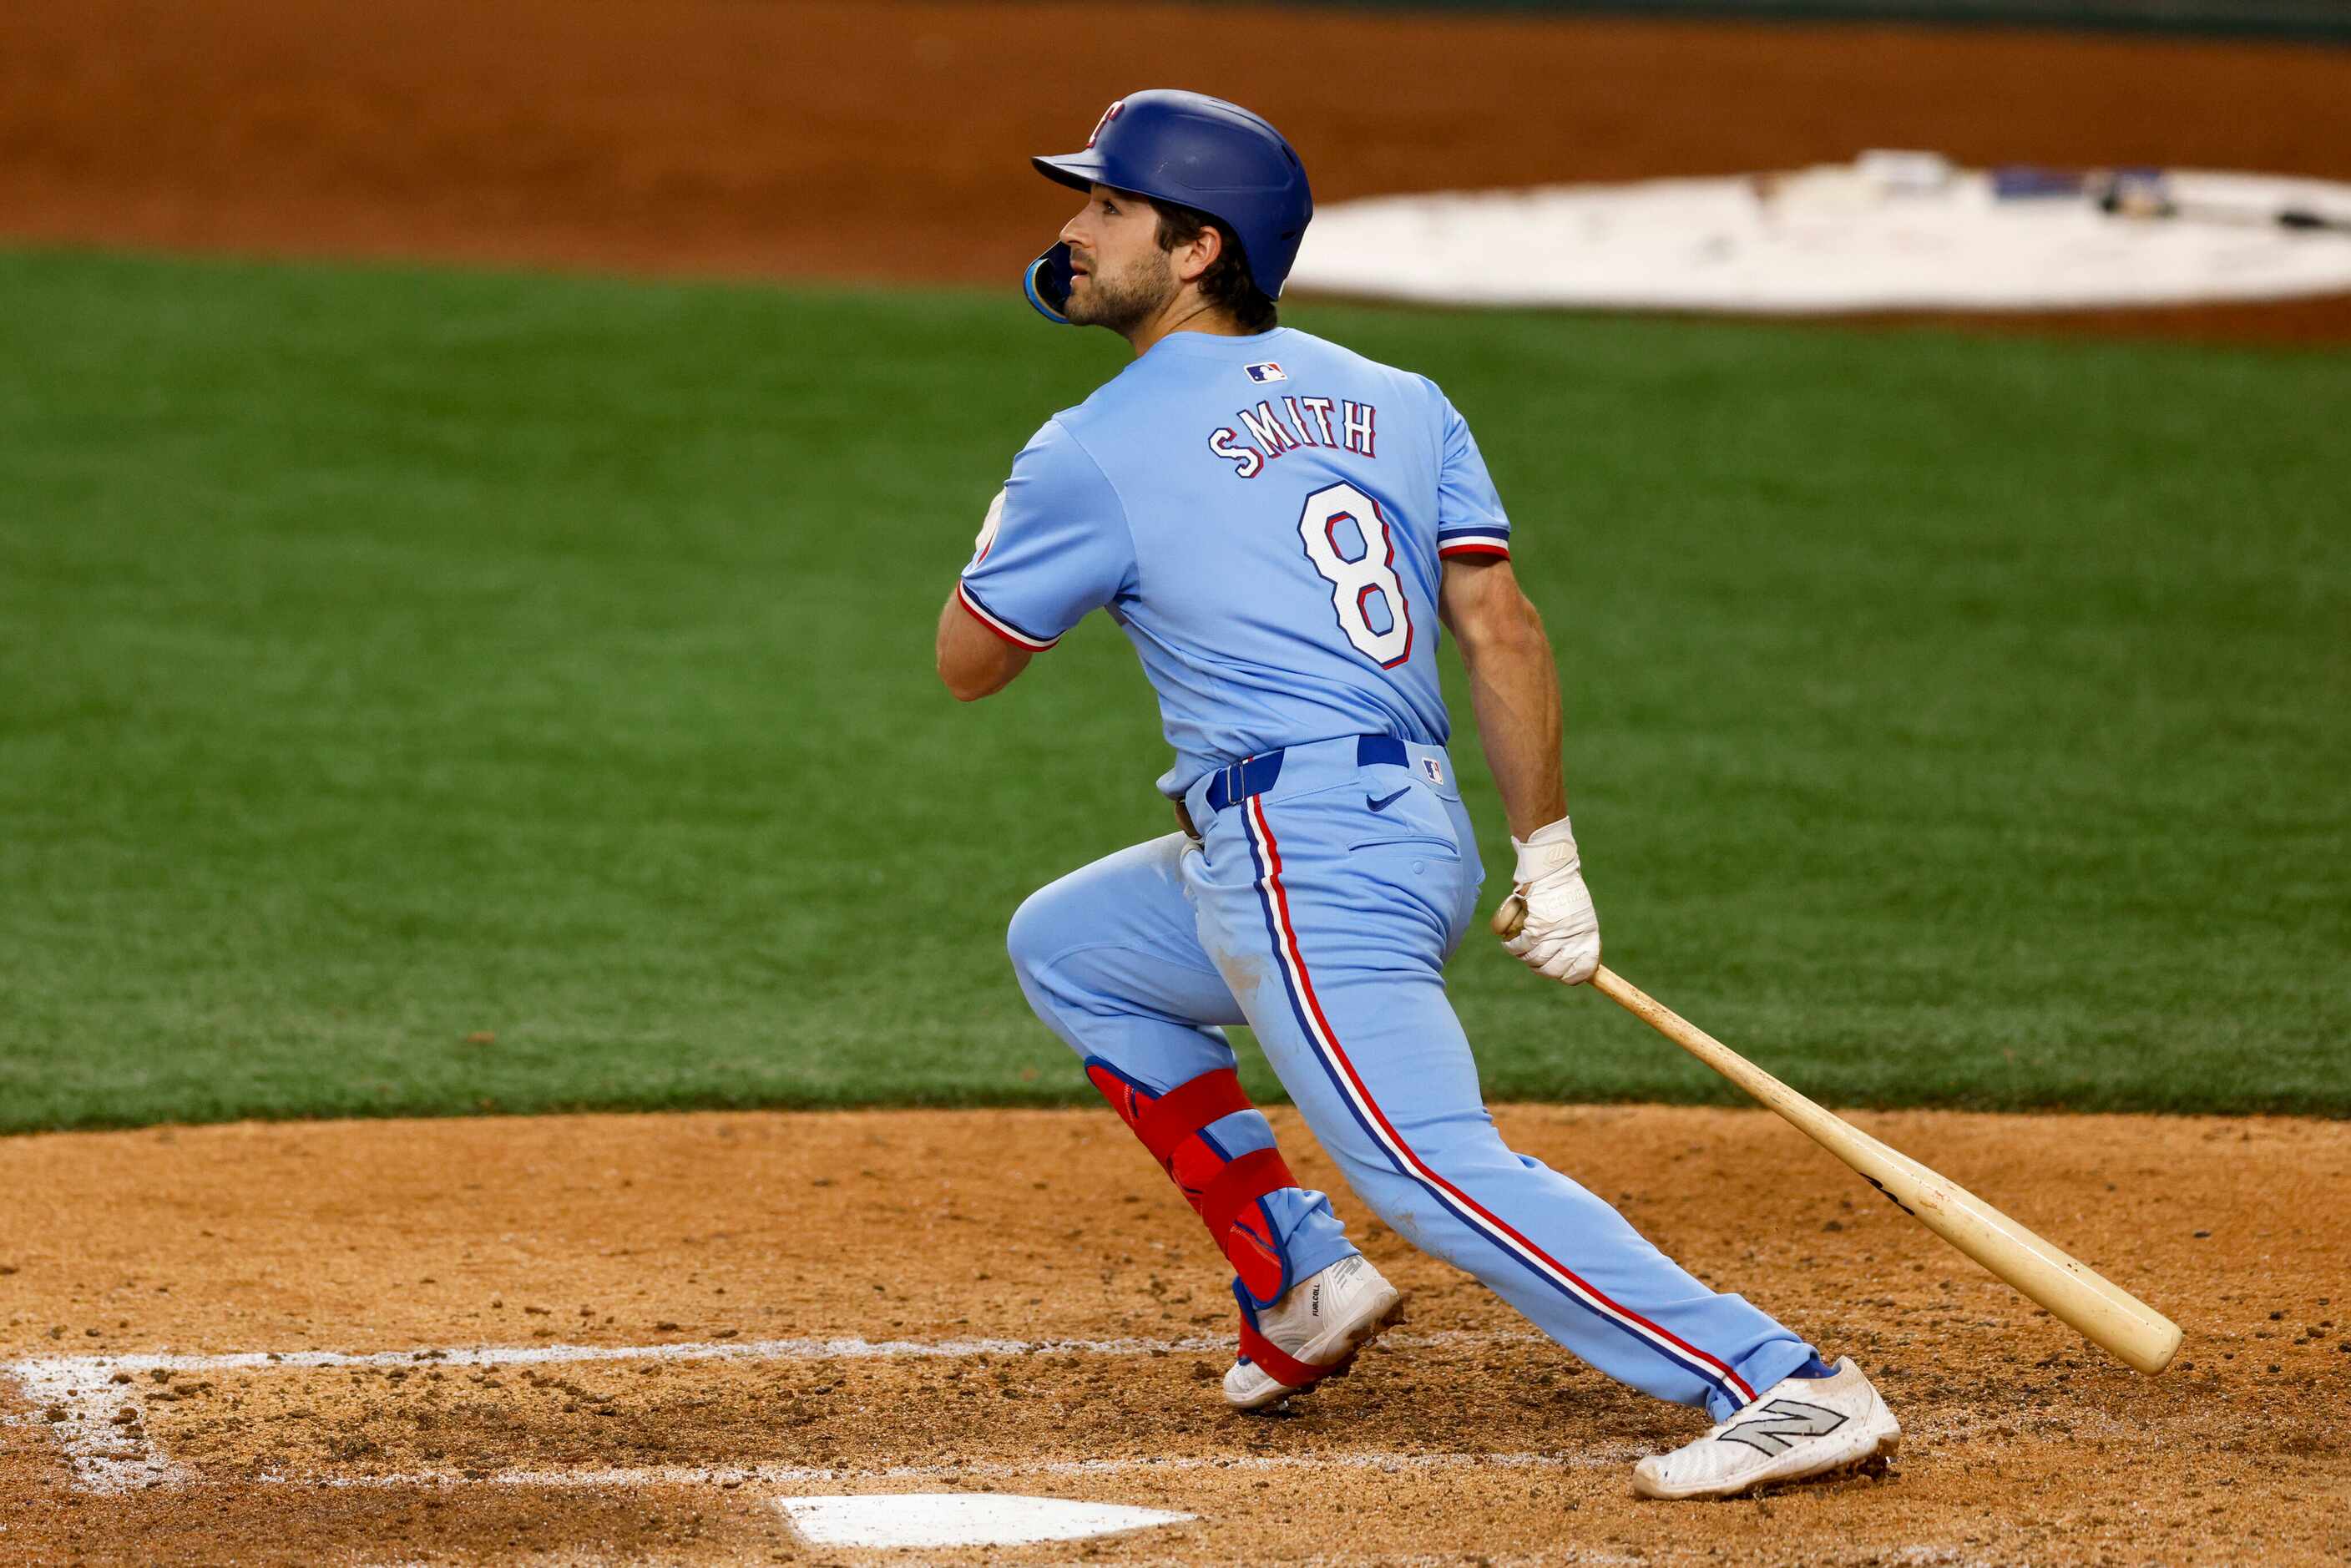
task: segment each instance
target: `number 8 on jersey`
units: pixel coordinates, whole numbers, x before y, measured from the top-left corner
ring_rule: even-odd
[[[1339,627],[1354,648],[1384,668],[1393,668],[1409,659],[1413,637],[1409,606],[1394,566],[1394,547],[1386,519],[1375,501],[1353,485],[1342,482],[1315,490],[1306,497],[1298,528],[1310,563],[1332,585],[1332,604]],[[1341,525],[1350,525],[1361,546],[1358,554],[1345,554],[1340,534]]]

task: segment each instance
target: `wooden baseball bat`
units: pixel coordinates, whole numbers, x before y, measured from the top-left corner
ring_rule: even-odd
[[[1590,983],[1846,1163],[1910,1216],[2090,1340],[2140,1372],[2157,1375],[2169,1364],[2183,1341],[2182,1329],[2148,1305],[1964,1188],[1859,1129],[1777,1080],[1603,966]],[[1523,922],[1524,902],[1513,892],[1494,916],[1491,927],[1504,937],[1514,936]]]

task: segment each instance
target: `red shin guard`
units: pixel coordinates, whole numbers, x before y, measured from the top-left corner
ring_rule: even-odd
[[[1243,1290],[1257,1301],[1270,1303],[1288,1287],[1287,1268],[1259,1200],[1268,1194],[1298,1185],[1277,1150],[1267,1148],[1229,1158],[1206,1136],[1206,1129],[1222,1117],[1253,1108],[1230,1068],[1205,1073],[1156,1096],[1136,1088],[1099,1060],[1087,1062],[1089,1078],[1177,1186],[1235,1270]]]

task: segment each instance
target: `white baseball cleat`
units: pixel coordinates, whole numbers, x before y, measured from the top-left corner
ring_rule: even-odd
[[[1270,1307],[1242,1313],[1242,1354],[1222,1381],[1226,1398],[1235,1408],[1250,1411],[1268,1407],[1326,1378],[1345,1375],[1357,1353],[1401,1316],[1402,1297],[1367,1260],[1356,1255],[1332,1265],[1293,1286]]]
[[[1900,1427],[1878,1393],[1849,1358],[1840,1358],[1828,1378],[1784,1378],[1703,1437],[1672,1452],[1642,1459],[1635,1469],[1635,1490],[1641,1496],[1662,1499],[1731,1497],[1759,1486],[1817,1477],[1853,1468],[1878,1456],[1892,1456],[1899,1447]]]

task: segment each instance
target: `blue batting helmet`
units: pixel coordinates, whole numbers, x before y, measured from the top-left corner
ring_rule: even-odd
[[[1151,89],[1113,102],[1102,117],[1082,152],[1031,159],[1036,169],[1049,178],[1083,192],[1097,183],[1204,213],[1226,225],[1238,240],[1254,283],[1269,298],[1278,299],[1312,213],[1311,196],[1302,162],[1282,135],[1259,116],[1228,101],[1185,90]],[[1062,320],[1070,277],[1068,247],[1058,244],[1031,264],[1023,283],[1031,304],[1052,319]]]

